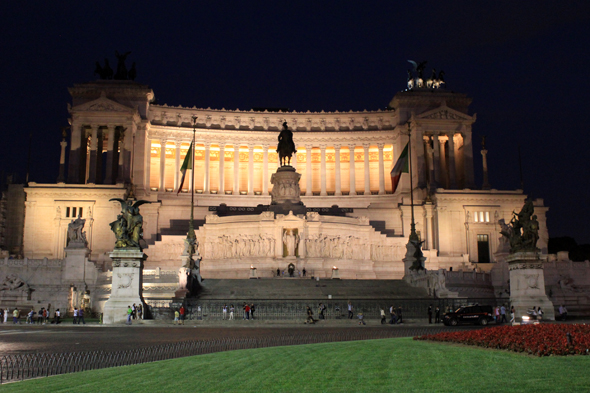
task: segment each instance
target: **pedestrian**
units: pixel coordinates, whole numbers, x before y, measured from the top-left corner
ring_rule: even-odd
[[[20,313],[18,309],[16,307],[13,312],[13,323],[15,324],[19,323],[18,318],[19,320]]]
[[[135,302],[132,306],[132,317],[135,321],[136,320],[137,312],[136,305]]]
[[[504,304],[503,304],[500,309],[501,317],[501,323],[506,323],[508,322],[506,316],[506,308]]]
[[[494,317],[496,324],[499,324],[500,322],[500,309],[497,305],[494,310]]]
[[[429,324],[432,324],[432,304],[430,304],[428,308],[427,314],[428,312],[428,318]]]
[[[318,305],[318,311],[319,319],[321,320],[325,319],[324,312],[323,302],[322,304],[321,301]]]
[[[510,323],[514,323],[515,321],[515,310],[514,306],[511,306],[510,313],[511,318]]]
[[[247,304],[245,304],[245,309],[244,307],[245,313],[245,319],[248,320],[249,320],[250,312],[250,306]]]
[[[566,321],[567,315],[567,310],[565,306],[563,305],[562,304],[559,308],[559,313],[561,322],[562,321]],[[5,318],[5,323],[6,321],[6,316]]]
[[[383,308],[381,308],[380,311],[381,320],[381,324],[384,324],[386,321],[386,317],[385,312]]]
[[[246,304],[244,301],[243,306],[243,320],[246,320],[247,315],[246,308]]]
[[[61,322],[61,313],[59,309],[59,308],[55,310],[54,317],[54,321],[56,325],[60,324]]]
[[[139,319],[143,319],[143,305],[140,303],[138,306],[138,315]]]
[[[250,313],[252,321],[254,318],[255,306],[256,305],[252,304],[250,306]]]
[[[227,316],[227,313],[228,309],[226,304],[224,304],[223,306],[222,313],[223,311],[222,315],[222,319],[225,320],[226,320]]]
[[[186,311],[183,304],[181,306],[179,310],[180,318],[179,323],[180,325],[184,325],[185,315]]]
[[[306,269],[304,268],[303,267],[302,272],[303,277],[306,277]]]
[[[44,308],[43,311],[43,325],[47,324],[47,322],[49,315],[48,310]]]
[[[132,317],[133,311],[132,307],[128,305],[127,315],[127,319],[126,324],[128,325],[132,325]]]
[[[315,322],[315,320],[313,318],[313,313],[310,307],[308,305],[307,308],[307,318],[305,323],[308,324],[314,324]]]
[[[4,318],[3,322],[6,323],[7,323],[7,320],[10,312],[8,308],[5,308],[4,311]]]
[[[353,318],[353,310],[354,308],[350,301],[348,303],[348,318],[351,319]]]
[[[73,313],[73,324],[77,324],[78,318],[78,310],[75,306]]]
[[[359,325],[366,325],[366,322],[364,321],[364,317],[362,312],[359,312],[359,314],[357,316],[359,320]]]
[[[276,270],[277,274],[277,277],[280,277],[280,268],[277,268],[277,272]]]
[[[35,313],[34,309],[31,309],[27,315],[26,320],[26,324],[33,324],[33,317]]]
[[[403,323],[402,316],[402,308],[400,305],[398,308],[397,317],[398,321],[396,322],[399,324]]]
[[[229,320],[234,320],[234,313],[235,309],[233,304],[231,304],[230,307],[230,311]]]
[[[175,310],[174,315],[174,325],[179,325],[180,323],[180,314],[178,310]]]
[[[38,313],[37,316],[38,314],[37,320],[37,324],[41,324],[43,321],[43,314],[44,308],[41,308]]]
[[[2,309],[0,307],[0,321],[3,319],[4,313]]]
[[[543,317],[543,313],[544,314],[540,306],[539,305],[537,312],[538,315],[537,318],[540,322],[541,321]]]
[[[78,311],[78,323],[79,325],[81,323],[85,325],[84,314],[83,310],[81,307]]]
[[[440,310],[439,306],[436,306],[435,311],[435,322],[436,324],[440,323]]]

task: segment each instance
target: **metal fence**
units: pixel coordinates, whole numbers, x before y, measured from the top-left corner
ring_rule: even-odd
[[[16,355],[7,355],[0,357],[0,383],[64,374],[82,371],[145,363],[169,359],[234,350],[307,344],[388,338],[437,333],[444,330],[444,326],[434,328],[396,329],[380,329],[354,330],[344,333],[329,333],[269,336],[246,338],[232,338],[195,341],[187,341],[130,350],[111,352],[100,351],[65,353],[43,353]]]
[[[229,319],[229,309],[232,303],[235,309],[234,318],[241,319],[244,314],[242,307],[243,303],[255,304],[254,318],[262,320],[304,320],[307,316],[306,310],[308,306],[312,309],[315,319],[318,319],[318,307],[320,302],[327,307],[324,314],[324,319],[344,319],[348,317],[348,300],[315,299],[303,300],[253,299],[205,300],[194,300],[190,299],[183,302],[186,309],[186,319],[193,320],[223,320],[223,305],[229,307],[227,316]],[[496,306],[496,300],[492,298],[483,298],[455,299],[350,299],[353,309],[353,318],[357,318],[357,313],[362,312],[365,319],[378,319],[380,315],[380,308],[384,309],[387,317],[389,314],[389,308],[393,305],[397,310],[401,306],[403,319],[427,318],[427,310],[430,305],[434,308],[438,306],[441,310],[441,315],[446,309],[454,310],[461,306],[475,303]],[[146,300],[151,316],[156,319],[173,319],[175,309],[180,308],[181,303]]]

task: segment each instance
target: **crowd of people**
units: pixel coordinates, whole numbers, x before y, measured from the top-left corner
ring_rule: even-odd
[[[27,313],[17,308],[12,309],[8,308],[0,309],[0,322],[7,324],[12,317],[12,324],[20,324],[22,319],[24,318],[25,324],[40,324],[44,325],[49,324],[60,324],[62,321],[60,309],[56,309],[52,319],[50,316],[50,309],[42,307],[37,311],[32,307]],[[82,312],[81,308],[79,312]]]

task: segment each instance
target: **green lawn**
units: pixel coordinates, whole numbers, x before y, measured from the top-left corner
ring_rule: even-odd
[[[1,387],[0,392],[166,392],[393,392],[526,392],[579,392],[590,391],[590,379],[587,374],[590,364],[590,356],[536,358],[515,353],[427,342],[416,342],[408,338],[403,338],[244,350],[197,356],[140,365],[99,370],[9,384]]]

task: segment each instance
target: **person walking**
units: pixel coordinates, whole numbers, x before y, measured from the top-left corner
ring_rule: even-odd
[[[73,313],[73,324],[77,324],[78,318],[78,310],[75,306]]]
[[[510,323],[514,323],[515,321],[515,310],[514,306],[511,306],[510,312],[511,320],[510,318]]]
[[[506,316],[506,308],[504,304],[503,304],[500,309],[501,317],[501,323],[506,323],[508,322]]]
[[[307,308],[307,318],[305,323],[308,324],[314,324],[315,322],[315,320],[313,318],[313,313],[310,307],[308,305]]]
[[[227,313],[228,309],[226,304],[224,304],[222,310],[222,320],[226,320],[227,316]]]
[[[20,313],[18,309],[16,307],[13,312],[13,322],[14,324],[18,324],[19,323],[18,318],[19,320]]]
[[[127,319],[126,324],[128,325],[132,325],[132,315],[133,311],[132,307],[128,305],[127,315]]]
[[[243,320],[246,320],[247,315],[246,308],[246,304],[244,301],[243,306]]]
[[[40,309],[37,315],[38,315],[37,320],[37,324],[41,324],[43,321],[43,314],[44,308],[40,308]]]
[[[180,323],[180,314],[178,310],[175,310],[174,313],[174,325],[179,325]]]
[[[3,321],[6,325],[8,317],[10,312],[8,308],[5,308],[4,311],[4,317]]]
[[[54,316],[54,320],[56,325],[60,324],[61,322],[61,313],[59,309],[56,309]]]
[[[234,313],[235,309],[233,303],[232,305],[231,303],[230,308],[229,320],[234,320]]]
[[[141,303],[140,303],[137,308],[138,317],[139,319],[143,319],[143,307]]]
[[[132,317],[135,321],[137,318],[137,310],[135,302],[132,306]]]
[[[249,318],[250,316],[250,306],[247,304],[245,304],[245,319],[247,320],[251,319]]]
[[[254,320],[254,312],[256,311],[255,306],[256,305],[252,304],[250,306],[250,315],[252,320]]]
[[[500,323],[500,309],[497,305],[494,310],[494,315],[495,323],[498,324]]]
[[[428,308],[428,311],[427,311],[429,324],[432,324],[432,304],[430,304]]]
[[[353,310],[354,308],[350,301],[348,303],[348,317],[349,319],[353,319]]]
[[[543,317],[543,313],[544,314],[540,306],[539,305],[537,312],[538,315],[537,318],[540,322],[541,321]]]
[[[381,324],[384,324],[386,321],[386,317],[385,312],[383,308],[381,308],[380,311],[381,320]]]
[[[436,324],[440,323],[440,310],[439,306],[436,306],[435,311],[435,322]]]
[[[366,322],[364,321],[364,317],[362,312],[359,312],[359,314],[357,316],[359,320],[359,325],[366,325]]]
[[[34,309],[31,309],[27,315],[26,320],[26,324],[33,324],[33,316],[35,312]]]
[[[82,308],[81,307],[78,311],[78,326],[81,323],[85,325],[84,314],[84,312]]]
[[[43,325],[47,324],[47,322],[49,315],[48,310],[44,308],[43,311]]]
[[[302,270],[302,276],[305,277],[306,277],[306,270],[304,267]]]
[[[567,310],[565,306],[564,305],[560,305],[559,310],[560,320],[562,321],[566,321],[567,317]],[[5,318],[5,323],[6,321],[6,316]]]
[[[184,305],[181,305],[179,312],[180,316],[180,320],[179,323],[180,325],[184,325],[185,315],[186,311],[184,307]]]

